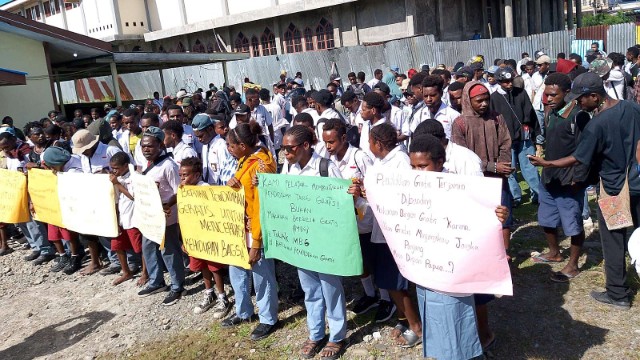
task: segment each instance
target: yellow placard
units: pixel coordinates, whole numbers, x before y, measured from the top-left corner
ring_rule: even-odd
[[[22,172],[0,169],[0,222],[13,224],[18,223],[22,223],[30,221],[30,217],[28,205],[27,182],[27,178]]]
[[[31,169],[28,172],[28,191],[33,207],[35,214],[34,216],[36,220],[60,227],[64,227],[60,207],[58,192],[58,178],[51,170]]]
[[[177,198],[179,223],[183,238],[184,248],[190,256],[201,259],[250,269],[245,232],[245,197],[244,190],[237,190],[224,186],[184,186],[178,190]]]

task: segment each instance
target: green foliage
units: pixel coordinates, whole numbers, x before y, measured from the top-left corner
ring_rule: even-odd
[[[634,20],[632,17],[622,12],[618,12],[615,14],[603,13],[599,13],[595,15],[585,15],[583,18],[583,26],[588,27],[588,26],[605,25],[612,25],[624,23],[633,22]]]

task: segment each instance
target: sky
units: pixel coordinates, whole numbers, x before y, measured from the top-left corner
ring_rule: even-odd
[[[14,0],[0,0],[0,5],[3,5],[12,1]]]

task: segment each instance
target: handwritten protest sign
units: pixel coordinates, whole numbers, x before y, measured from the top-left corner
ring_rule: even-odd
[[[229,187],[223,186],[184,186],[178,190],[178,217],[183,237],[184,247],[188,254],[196,258],[242,267],[250,270],[247,246],[245,236],[245,201],[244,190],[237,191]]]
[[[166,224],[166,217],[162,207],[162,203],[157,185],[152,178],[131,171],[131,176],[134,192],[134,209],[132,221],[134,226],[148,239],[162,245],[164,240]]]
[[[19,223],[28,222],[30,219],[28,204],[27,187],[27,181],[26,176],[22,172],[0,169],[0,222],[9,223]]]
[[[46,223],[60,227],[64,227],[60,206],[58,194],[58,178],[52,171],[37,169],[30,169],[28,172],[28,191],[35,213],[35,219]]]
[[[495,214],[495,208],[500,205],[501,183],[499,179],[471,177],[452,174],[407,170],[395,170],[391,172],[381,167],[374,167],[368,171],[364,183],[368,200],[399,268],[404,277],[415,283],[437,291],[456,293],[479,293],[513,295],[510,273],[502,238],[501,226]]]
[[[114,238],[118,236],[118,224],[115,203],[115,192],[107,174],[62,173],[58,173],[58,192],[61,214],[65,228],[83,234]]]
[[[361,253],[355,215],[353,197],[346,192],[352,181],[335,178],[266,174],[259,173],[260,218],[266,257],[279,259],[297,267],[322,273],[345,276],[361,275],[363,270]]]

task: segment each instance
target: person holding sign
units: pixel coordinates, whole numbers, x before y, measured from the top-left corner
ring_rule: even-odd
[[[418,314],[409,295],[408,288],[408,281],[402,276],[394,259],[378,221],[374,220],[371,241],[374,247],[372,265],[375,281],[378,288],[387,290],[400,314],[404,314],[409,326],[407,328],[401,321],[396,328],[398,336],[397,342],[401,347],[408,348],[416,346],[422,342],[422,326]],[[374,166],[382,166],[389,169],[410,169],[409,159],[402,145],[398,145],[397,132],[393,125],[386,123],[376,124],[371,129],[369,136],[369,148],[375,157]]]
[[[479,332],[480,328],[476,322],[474,294],[450,294],[439,292],[417,285],[416,288],[421,319],[425,327],[422,334],[423,344],[423,356],[440,359],[470,359],[482,355],[484,347],[480,340]],[[412,139],[409,155],[412,169],[420,171],[447,172],[444,166],[446,160],[445,149],[440,140],[429,134],[417,134]],[[496,210],[496,215],[502,223],[508,218],[508,209],[500,205]]]
[[[307,311],[307,324],[310,334],[308,340],[303,344],[300,355],[305,358],[311,358],[322,349],[321,354],[322,359],[338,359],[347,347],[346,335],[347,328],[346,301],[341,277],[298,268],[298,274],[301,286],[305,294],[305,307]],[[303,125],[295,125],[285,132],[282,147],[289,165],[284,167],[281,174],[343,178],[340,171],[334,162],[321,157],[313,151],[313,146],[316,140],[313,130]],[[326,337],[325,332],[325,314],[328,319],[329,331],[328,343],[322,348]]]
[[[54,261],[50,271],[55,272],[63,271],[65,274],[70,275],[78,271],[81,267],[84,256],[84,250],[79,241],[78,234],[63,228],[48,223],[48,239],[52,242],[56,249],[58,256]],[[73,155],[63,148],[53,146],[46,149],[42,155],[42,164],[45,169],[50,169],[55,173],[59,172],[82,173],[82,170],[79,157]],[[61,240],[68,242],[72,256],[69,257]]]
[[[160,245],[142,236],[142,250],[149,276],[149,281],[146,287],[137,294],[142,297],[148,296],[166,290],[162,267],[159,263],[162,259],[170,275],[171,281],[171,287],[169,293],[163,301],[162,305],[169,306],[174,304],[183,297],[185,273],[182,251],[179,238],[179,231],[177,220],[176,193],[180,183],[179,170],[178,166],[169,155],[163,153],[163,147],[164,133],[158,127],[152,126],[144,131],[140,145],[144,156],[147,161],[147,166],[143,174],[150,177],[157,183],[164,211],[167,215],[164,243],[164,249],[160,250]]]
[[[231,306],[224,289],[223,277],[221,271],[225,265],[189,256],[189,267],[191,271],[196,272],[201,271],[205,288],[203,300],[193,310],[195,314],[202,314],[212,307],[214,308],[213,319],[219,319],[225,316],[228,312]],[[196,157],[187,157],[181,162],[179,170],[180,181],[180,187],[192,185],[203,186],[210,185],[202,180],[202,162]],[[218,293],[216,298],[212,284],[214,282]],[[164,124],[172,122],[170,121]]]
[[[251,340],[260,340],[270,335],[277,328],[278,316],[278,294],[274,260],[264,258],[263,241],[260,219],[260,207],[257,186],[253,183],[257,173],[276,173],[276,164],[270,151],[265,147],[259,145],[259,137],[263,132],[258,122],[252,121],[248,123],[240,123],[227,134],[228,149],[232,156],[238,160],[238,168],[234,176],[228,181],[227,185],[235,189],[244,188],[246,205],[245,209],[247,246],[249,247],[249,262],[252,270],[246,270],[240,267],[234,266],[229,267],[230,281],[235,293],[236,306],[236,314],[222,321],[222,327],[232,327],[251,320],[254,315],[254,307],[251,301],[251,281],[253,280],[260,323],[251,334]]]

